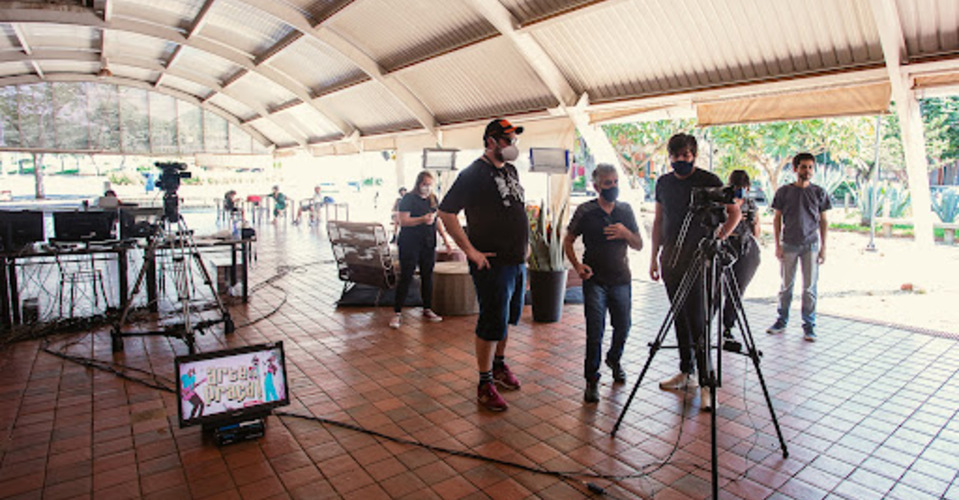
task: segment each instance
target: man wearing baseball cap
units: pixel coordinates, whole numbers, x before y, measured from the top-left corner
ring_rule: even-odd
[[[519,390],[520,384],[505,362],[508,324],[517,325],[522,309],[525,290],[525,260],[528,243],[528,225],[524,194],[515,166],[510,163],[520,155],[515,140],[524,130],[503,119],[495,119],[488,124],[483,135],[484,154],[461,172],[439,206],[439,214],[447,230],[467,256],[480,308],[476,329],[475,351],[479,375],[478,404],[490,411],[505,411],[509,406],[497,390],[497,386],[507,390]],[[460,224],[456,214],[465,209],[468,235]]]

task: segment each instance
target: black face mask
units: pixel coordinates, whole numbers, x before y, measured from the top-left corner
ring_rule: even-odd
[[[680,176],[684,177],[690,174],[693,170],[694,166],[692,162],[681,161],[672,162],[672,167],[675,173]]]
[[[600,195],[602,199],[608,202],[614,202],[618,199],[619,190],[618,186],[612,186],[614,187],[606,188],[601,190]]]

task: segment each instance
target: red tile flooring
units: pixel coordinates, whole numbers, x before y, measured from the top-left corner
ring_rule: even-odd
[[[287,297],[279,312],[230,336],[206,335],[198,340],[201,351],[281,339],[286,346],[293,403],[283,410],[347,422],[395,436],[558,471],[622,475],[620,480],[592,479],[614,498],[709,498],[709,416],[699,411],[699,395],[659,391],[655,382],[674,373],[677,365],[675,350],[659,351],[615,439],[609,433],[648,355],[647,343],[654,337],[667,307],[662,284],[634,281],[633,329],[625,359],[630,381],[616,386],[604,372],[599,405],[583,405],[581,371],[584,342],[582,305],[566,305],[560,324],[533,324],[528,307],[518,327],[511,329],[508,361],[523,383],[521,391],[504,394],[512,407],[501,415],[476,409],[472,317],[451,317],[438,324],[423,323],[411,311],[400,330],[388,329],[389,308],[335,308],[342,285],[336,279],[328,243],[318,228],[263,225],[252,282],[262,282],[281,265],[307,264],[257,292],[248,306],[233,308],[238,323],[262,317]],[[265,438],[219,449],[195,427],[178,429],[174,396],[40,352],[40,341],[23,341],[0,350],[0,497],[5,498],[386,498],[580,498],[589,496],[582,483],[385,441],[350,430],[287,417],[270,416]],[[778,337],[761,333],[773,318],[773,305],[747,301],[746,309],[764,355],[762,367],[791,456],[783,460],[755,372],[746,357],[725,356],[718,419],[721,498],[829,498],[959,498],[956,454],[959,449],[959,345],[953,340],[833,317],[821,317],[818,343],[804,343],[797,324]],[[123,363],[172,378],[172,357],[187,352],[182,342],[165,339],[127,339],[125,352],[114,357],[105,331],[55,337],[55,347],[74,341],[70,353]]]

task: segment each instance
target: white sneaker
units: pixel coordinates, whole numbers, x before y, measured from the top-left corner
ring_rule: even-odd
[[[442,322],[443,318],[430,309],[423,309],[423,317],[429,321],[434,322]]]
[[[400,313],[395,313],[393,318],[390,320],[389,325],[391,328],[396,329],[400,328],[401,324],[402,314]]]
[[[713,409],[711,397],[711,390],[707,387],[703,387],[700,389],[701,407],[701,411],[712,411]],[[716,405],[718,407],[718,399]]]
[[[680,373],[659,383],[659,387],[663,390],[675,390],[689,388],[694,388],[698,387],[698,381],[693,374]]]

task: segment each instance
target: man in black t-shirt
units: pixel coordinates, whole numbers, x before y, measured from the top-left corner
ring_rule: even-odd
[[[583,282],[584,306],[587,339],[584,372],[587,386],[583,400],[589,403],[599,402],[598,387],[602,340],[607,310],[613,327],[612,342],[606,356],[606,364],[612,369],[614,382],[625,383],[625,373],[620,363],[631,322],[631,279],[626,248],[640,250],[643,244],[632,209],[626,202],[618,202],[618,175],[614,166],[604,163],[597,166],[593,173],[594,188],[600,197],[578,206],[571,220],[563,243],[565,254]],[[572,244],[581,234],[585,248],[582,264],[577,257]]]
[[[662,261],[662,276],[671,302],[677,300],[676,294],[685,273],[689,268],[701,240],[710,236],[709,230],[703,223],[703,214],[696,214],[690,222],[684,239],[680,243],[679,238],[689,208],[691,193],[694,188],[711,187],[722,187],[722,182],[717,176],[694,166],[698,148],[696,139],[691,134],[679,133],[670,138],[667,148],[673,171],[662,176],[657,180],[655,195],[655,215],[652,232],[652,256],[650,266],[650,277],[655,281],[660,278],[660,261]],[[697,355],[695,347],[698,342],[705,342],[706,321],[702,277],[701,273],[696,278],[682,306],[674,315],[675,327],[680,354],[680,373],[659,383],[662,390],[682,389],[699,387],[706,374],[705,358]],[[730,203],[726,208],[727,220],[717,231],[717,238],[726,238],[735,228],[741,217],[739,206]],[[701,409],[711,410],[709,387],[703,387],[701,393]],[[699,380],[695,376],[694,358],[699,369]]]
[[[476,355],[479,374],[478,403],[489,411],[503,411],[509,407],[496,388],[497,384],[506,390],[517,390],[521,385],[505,362],[508,324],[517,325],[522,309],[525,290],[525,260],[528,243],[528,221],[525,209],[524,191],[519,182],[517,170],[510,162],[519,157],[515,138],[523,132],[523,127],[516,127],[504,119],[496,119],[487,125],[483,138],[485,150],[483,155],[462,172],[446,194],[439,207],[439,214],[444,226],[467,256],[480,308],[476,329]],[[468,236],[459,222],[457,214],[465,209]]]

